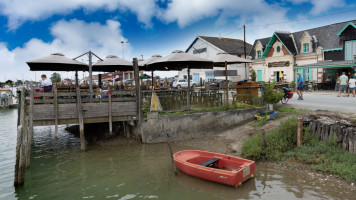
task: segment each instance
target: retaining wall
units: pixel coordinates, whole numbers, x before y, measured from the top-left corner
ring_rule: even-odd
[[[266,109],[264,106],[259,108],[243,109],[225,111],[209,112],[180,115],[176,115],[160,116],[150,114],[147,119],[142,125],[142,128],[136,127],[134,131],[136,135],[142,131],[142,143],[153,143],[166,142],[166,134],[163,133],[168,133],[175,140],[181,140],[194,138],[199,137],[210,134],[217,134],[223,131],[239,125],[254,118],[255,114]]]

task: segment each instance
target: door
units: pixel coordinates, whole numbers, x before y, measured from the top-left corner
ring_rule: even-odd
[[[257,70],[257,81],[259,82],[263,81],[262,78],[262,70]]]
[[[193,81],[197,84],[199,84],[199,79],[200,81],[199,74],[200,73],[194,73],[193,76]]]

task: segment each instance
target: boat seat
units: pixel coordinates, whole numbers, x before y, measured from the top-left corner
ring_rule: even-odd
[[[212,158],[208,160],[199,164],[199,165],[207,167],[211,166],[216,162],[220,160],[219,158]]]

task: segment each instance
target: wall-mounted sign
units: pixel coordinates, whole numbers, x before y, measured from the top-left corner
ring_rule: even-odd
[[[225,76],[225,70],[215,70],[214,73],[215,78],[217,76]],[[228,76],[237,76],[237,70],[227,70]]]
[[[284,62],[276,62],[268,63],[268,67],[280,67],[289,66],[290,64],[290,62],[288,61]]]

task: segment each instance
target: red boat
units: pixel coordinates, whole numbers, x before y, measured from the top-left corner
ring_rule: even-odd
[[[174,160],[177,167],[182,171],[187,174],[207,180],[233,186],[237,188],[240,185],[245,181],[254,176],[255,168],[255,162],[250,160],[240,158],[226,155],[203,151],[195,150],[184,150],[178,152],[174,154]]]

